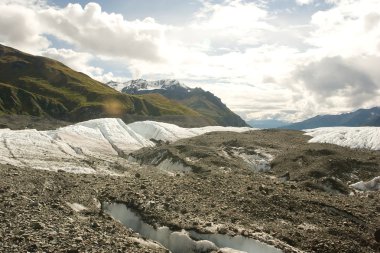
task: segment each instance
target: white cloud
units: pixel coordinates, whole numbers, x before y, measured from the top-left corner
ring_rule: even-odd
[[[21,50],[24,50],[30,52],[38,52],[40,49],[48,47],[50,43],[41,33],[40,24],[37,20],[37,16],[35,11],[31,9],[21,6],[11,6],[4,4],[0,3],[1,14],[0,17],[0,42],[4,43],[9,44]]]
[[[93,58],[92,54],[78,52],[70,49],[63,49],[49,48],[41,52],[43,56],[55,59],[80,72],[86,73],[92,76],[100,76],[104,71],[100,68],[92,67],[89,63]]]
[[[311,25],[315,26],[310,38],[305,41],[318,48],[322,49],[323,54],[329,56],[338,56],[351,57],[362,54],[375,55],[379,55],[380,51],[380,27],[379,23],[380,19],[380,0],[365,0],[360,1],[356,0],[339,0],[333,8],[325,11],[319,11],[312,16]]]
[[[0,4],[3,5],[17,5],[26,7],[34,9],[38,9],[42,7],[46,7],[47,5],[47,4],[46,0],[0,0]]]
[[[69,49],[65,49],[49,48],[40,52],[40,55],[57,60],[63,63],[69,67],[77,71],[84,73],[97,80],[103,82],[107,82],[111,80],[118,81],[125,81],[125,78],[120,77],[116,76],[111,72],[105,72],[101,67],[95,67],[91,65],[91,61],[96,59],[94,55],[87,53],[79,52]]]
[[[296,0],[296,3],[300,5],[307,5],[315,2],[313,1],[315,0]]]
[[[2,0],[0,3],[2,14],[0,17],[0,27],[2,31],[0,38],[3,43],[7,43],[13,45],[22,49],[34,52],[38,49],[43,49],[48,47],[49,43],[44,34],[51,34],[60,39],[70,43],[80,50],[109,57],[124,57],[130,59],[142,59],[146,61],[158,61],[163,59],[160,53],[159,48],[166,26],[156,23],[154,19],[148,18],[143,20],[127,21],[119,14],[102,12],[100,4],[90,3],[83,8],[80,4],[70,4],[63,8],[57,8],[46,5],[44,1],[23,1],[25,0],[12,1]]]
[[[122,15],[118,14],[102,12],[100,4],[90,3],[83,8],[78,4],[70,4],[66,7],[62,9],[58,9],[50,8],[39,12],[38,16],[42,24],[46,24],[44,30],[58,37],[75,45],[79,49],[88,51],[93,53],[111,57],[125,57],[135,59],[141,59],[147,61],[157,61],[162,59],[159,49],[159,44],[166,26],[157,24],[152,18],[147,18],[143,20],[128,21],[124,19]]]
[[[305,90],[313,97],[315,102],[320,105],[320,109],[328,110],[329,107],[338,108],[355,108],[369,106],[375,106],[379,102],[380,94],[380,79],[368,68],[364,67],[361,63],[367,64],[371,62],[377,65],[380,63],[380,58],[364,57],[348,59],[344,59],[340,57],[326,58],[318,62],[314,62],[303,67],[297,70],[296,79],[300,81],[304,86]]]

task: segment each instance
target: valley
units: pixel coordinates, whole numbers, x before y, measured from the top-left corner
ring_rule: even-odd
[[[77,163],[66,167],[67,158],[56,155],[51,147],[43,145],[48,150],[31,154],[38,163],[17,165],[4,162],[4,152],[0,171],[2,180],[0,189],[1,211],[0,219],[5,226],[1,229],[1,248],[8,252],[49,252],[116,251],[124,248],[130,252],[167,252],[163,246],[143,237],[114,220],[102,203],[116,203],[125,205],[153,228],[167,227],[182,238],[187,238],[182,229],[202,234],[217,234],[250,238],[275,247],[283,252],[377,252],[379,244],[375,242],[374,234],[377,229],[380,198],[376,191],[364,191],[355,188],[353,184],[359,181],[368,181],[379,175],[380,161],[379,150],[353,149],[330,144],[307,142],[312,138],[299,131],[279,130],[260,130],[232,132],[235,128],[225,129],[229,132],[208,132],[204,129],[182,129],[174,125],[151,122],[137,122],[129,126],[115,119],[102,119],[54,130],[62,142],[70,144],[75,151],[82,147],[78,160],[95,170],[83,171]],[[120,139],[123,129],[135,129],[133,140],[125,136]],[[203,252],[237,252],[207,246]],[[15,145],[17,139],[8,137],[6,143]],[[74,136],[84,132],[88,140]],[[2,131],[2,136],[12,134],[11,130]],[[30,135],[29,130],[13,133]],[[103,136],[99,135],[96,129],[103,129]],[[8,155],[8,159],[18,155],[12,150],[13,155]],[[25,155],[24,162],[33,161]],[[108,144],[103,143],[95,144],[102,140],[107,140]],[[41,132],[42,136],[53,134]],[[53,169],[54,159],[58,165]],[[76,161],[72,156],[68,161]]]
[[[128,0],[124,1],[22,0],[0,0],[0,253],[380,253],[380,106],[380,0],[254,0]]]

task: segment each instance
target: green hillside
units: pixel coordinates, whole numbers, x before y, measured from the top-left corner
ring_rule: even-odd
[[[122,94],[82,73],[73,70],[57,61],[43,57],[33,56],[5,46],[0,45],[0,114],[13,114],[37,116],[48,116],[57,119],[74,122],[103,117],[117,117],[130,119],[133,115],[159,118],[161,116],[181,116],[199,118],[203,118],[198,112],[158,94],[144,95],[134,95]]]

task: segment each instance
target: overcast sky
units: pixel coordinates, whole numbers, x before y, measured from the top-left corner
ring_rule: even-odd
[[[153,79],[177,79],[192,87],[199,86],[216,94],[234,111],[246,119],[277,119],[296,121],[320,114],[345,112],[359,108],[367,108],[380,105],[380,0],[140,0],[108,0],[91,2],[82,0],[0,0],[0,43],[32,53],[56,59],[103,82],[111,80],[123,81],[136,78]]]

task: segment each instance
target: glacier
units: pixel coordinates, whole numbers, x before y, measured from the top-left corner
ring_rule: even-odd
[[[315,143],[328,143],[351,148],[363,149],[376,150],[380,150],[380,127],[327,127],[323,128],[320,128],[303,130],[307,133],[305,134],[313,137],[308,142]]]
[[[130,153],[144,147],[151,147],[156,144],[152,139],[172,142],[184,138],[188,138],[214,131],[225,131],[242,132],[252,130],[251,128],[245,128],[213,126],[198,128],[182,128],[172,124],[150,121],[137,122],[129,124],[125,124],[121,119],[113,118],[104,118],[100,119],[90,120],[54,130],[44,131],[38,131],[34,129],[18,130],[0,129],[0,164],[7,164],[15,166],[55,171],[60,170],[75,173],[103,173],[112,174],[113,172],[109,170],[110,165],[119,164],[128,167],[129,161],[124,157]]]
[[[126,168],[132,164],[125,158],[130,153],[144,147],[153,147],[158,140],[173,142],[180,139],[193,137],[210,132],[221,131],[243,132],[255,129],[244,127],[230,127],[212,126],[197,128],[183,128],[172,124],[150,121],[144,121],[125,124],[121,119],[113,118],[106,118],[86,121],[54,130],[44,131],[38,131],[34,129],[18,130],[0,129],[0,164],[7,164],[20,167],[25,167],[55,171],[61,170],[74,173],[105,173],[110,174],[115,173],[108,169],[116,164]],[[309,142],[331,143],[352,148],[361,148],[375,150],[380,150],[380,127],[330,127],[305,130],[306,134],[312,137]]]

